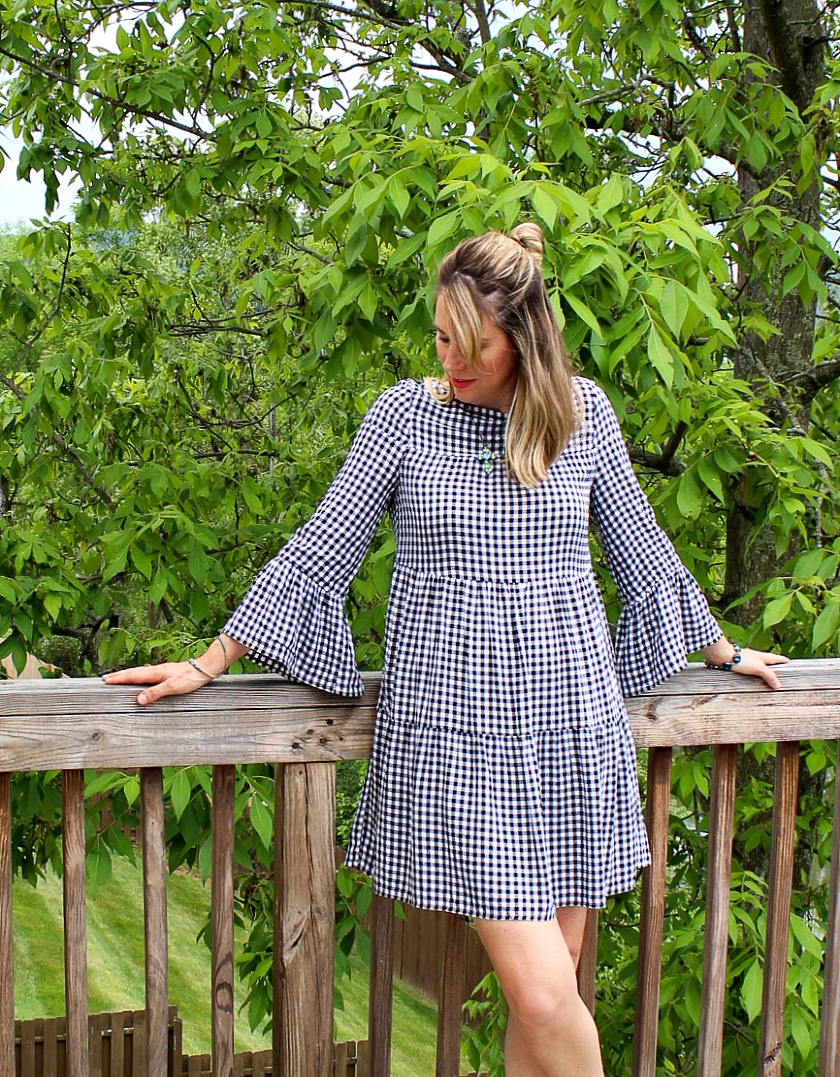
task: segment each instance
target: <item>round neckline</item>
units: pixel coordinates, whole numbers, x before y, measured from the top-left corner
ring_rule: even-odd
[[[455,397],[448,403],[458,406],[456,407],[470,415],[481,415],[507,422],[510,412],[484,405],[474,404],[462,401]]]

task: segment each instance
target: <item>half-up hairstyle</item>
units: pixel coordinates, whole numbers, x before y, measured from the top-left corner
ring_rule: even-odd
[[[465,240],[444,258],[438,270],[437,298],[445,303],[457,348],[470,366],[482,370],[481,355],[482,318],[489,319],[506,333],[519,357],[518,379],[508,419],[506,442],[506,463],[509,475],[530,488],[540,482],[565,447],[579,422],[579,407],[568,356],[541,273],[543,246],[541,228],[528,222],[513,229],[509,236],[496,231]],[[441,379],[426,379],[431,393],[440,403],[450,403],[455,393],[445,374]]]

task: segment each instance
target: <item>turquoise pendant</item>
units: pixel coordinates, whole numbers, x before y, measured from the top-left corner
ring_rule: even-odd
[[[488,475],[492,473],[494,462],[501,458],[499,452],[493,452],[487,444],[484,444],[476,454],[476,457],[483,466],[486,474]]]

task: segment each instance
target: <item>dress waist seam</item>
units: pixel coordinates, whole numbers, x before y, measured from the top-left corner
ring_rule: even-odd
[[[459,575],[422,571],[409,562],[395,560],[393,569],[417,578],[442,583],[477,585],[485,584],[518,587],[526,587],[536,585],[547,585],[570,584],[594,581],[594,573],[591,566],[578,573],[562,574],[558,572],[546,573],[542,575],[517,576]]]

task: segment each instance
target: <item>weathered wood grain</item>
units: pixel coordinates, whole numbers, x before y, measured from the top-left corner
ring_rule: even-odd
[[[824,987],[822,1003],[818,1077],[835,1077],[840,1071],[840,784],[835,779],[835,795],[830,888],[825,953]]]
[[[273,1044],[275,1077],[329,1077],[332,1067],[333,1007],[333,956],[335,917],[335,766],[322,763],[285,764],[276,768],[275,793],[275,884]]]
[[[211,941],[211,1022],[213,1071],[214,1077],[234,1077],[234,877],[235,769],[230,765],[220,765],[213,768],[212,824]]]
[[[700,1033],[698,1051],[697,1077],[719,1077],[721,1071],[724,1017],[726,996],[726,977],[733,831],[738,751],[734,745],[717,745],[713,754],[712,783],[705,925]]]
[[[225,677],[199,692],[142,708],[136,705],[137,688],[108,686],[96,678],[0,682],[0,770],[23,770],[194,765],[201,763],[302,762],[368,757],[379,674],[365,674],[365,697],[355,700],[331,695],[269,675]],[[840,659],[794,661],[782,668],[783,691],[774,692],[755,679],[708,670],[697,662],[652,692],[626,701],[636,745],[646,747],[840,738]]]
[[[394,931],[394,901],[374,894],[371,912],[371,956],[369,998],[369,1020],[368,1039],[372,1046],[372,1077],[391,1077],[391,1030],[393,1003]]]
[[[452,1077],[460,1072],[460,1058],[463,992],[463,969],[466,958],[466,922],[462,916],[447,915],[441,966],[441,983],[438,996],[437,1048],[435,1077]]]
[[[167,866],[162,772],[161,768],[146,768],[140,773],[141,796],[141,822],[143,865],[145,951],[146,1027],[146,1072],[149,1076],[167,1071],[169,1010],[168,999],[168,983]]]
[[[12,862],[10,784],[10,774],[0,772],[0,971],[0,1043],[0,1073],[14,1074],[15,1067],[14,974],[12,887]]]
[[[68,1077],[89,1077],[88,992],[86,936],[86,885],[84,803],[84,773],[77,770],[67,770],[62,774],[63,790],[63,841],[64,873],[63,878],[65,958],[65,989],[67,1020],[67,1051],[66,1064]]]
[[[595,1015],[597,960],[599,916],[598,909],[588,909],[580,958],[577,971],[577,978],[579,994],[591,1013]]]
[[[638,974],[636,993],[636,1013],[632,1077],[655,1077],[658,1034],[662,944],[666,879],[667,846],[668,842],[671,764],[672,752],[667,748],[654,748],[648,754],[647,791],[645,817],[651,852],[651,865],[643,870]]]
[[[781,744],[777,748],[774,796],[769,894],[758,1070],[759,1077],[780,1077],[782,1070],[782,1044],[791,901],[794,865],[794,850],[798,792],[799,744]]]

